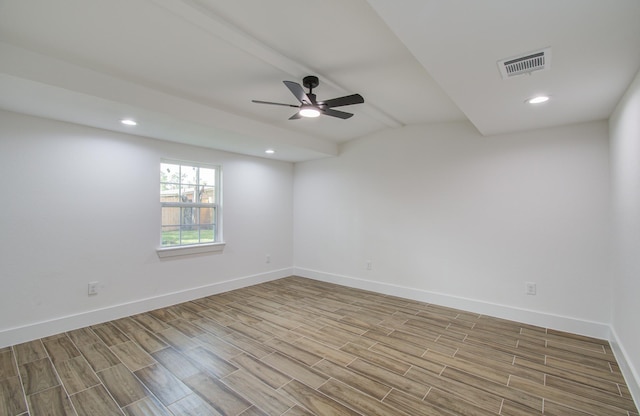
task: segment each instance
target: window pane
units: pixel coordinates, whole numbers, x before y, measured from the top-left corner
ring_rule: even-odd
[[[197,182],[197,174],[198,168],[194,166],[182,165],[181,170],[181,180],[182,184],[195,185]]]
[[[160,169],[160,173],[161,189],[163,190],[172,188],[177,190],[177,185],[180,181],[180,165],[168,163],[161,163]]]
[[[180,217],[181,215],[180,208],[174,207],[162,207],[162,223],[163,229],[167,226],[176,225],[181,225]]]
[[[200,187],[200,201],[198,202],[205,203],[215,203],[215,189],[212,187]]]
[[[174,195],[176,202],[178,197],[179,191],[179,184],[169,183],[161,183],[161,195]]]
[[[184,185],[179,189],[181,189],[180,196],[180,202],[197,202],[195,196],[195,189],[193,185]]]
[[[202,225],[200,228],[200,242],[203,243],[211,243],[215,241],[215,237],[214,232],[213,225]]]
[[[213,224],[214,220],[214,208],[199,208],[199,221],[200,225],[205,226]]]
[[[180,202],[179,190],[178,186],[174,187],[171,185],[167,187],[169,189],[161,189],[160,201],[163,202]]]
[[[192,227],[198,224],[196,217],[197,208],[187,207],[183,207],[185,208],[180,208],[181,212],[181,224],[183,225],[183,229],[187,229],[188,227]]]
[[[216,185],[216,169],[204,168],[200,168],[200,178],[199,185],[212,186]]]
[[[179,227],[173,226],[166,227],[162,227],[162,231],[161,244],[163,246],[171,246],[180,244],[180,232]]]
[[[197,226],[182,226],[181,229],[181,244],[185,245],[192,244],[199,244],[199,230]]]

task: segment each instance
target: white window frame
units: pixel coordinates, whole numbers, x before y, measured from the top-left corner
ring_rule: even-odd
[[[203,253],[222,252],[225,246],[222,230],[222,167],[219,165],[189,161],[170,159],[161,159],[159,164],[166,163],[179,165],[181,166],[216,169],[216,182],[214,185],[215,198],[215,203],[185,202],[165,202],[159,201],[161,212],[163,207],[167,207],[214,208],[215,217],[214,221],[215,233],[214,232],[215,239],[213,242],[192,244],[186,244],[171,246],[162,246],[162,214],[160,222],[160,246],[156,249],[157,255],[161,258]]]

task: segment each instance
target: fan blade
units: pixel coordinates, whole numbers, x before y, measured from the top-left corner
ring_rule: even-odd
[[[313,104],[312,100],[309,98],[300,84],[290,81],[283,81],[283,82],[300,102],[304,104]]]
[[[325,109],[321,109],[319,110],[323,113],[322,114],[326,115],[343,119],[347,119],[353,116],[353,114],[337,110],[327,108]]]
[[[253,103],[265,104],[272,105],[286,106],[288,107],[299,108],[299,106],[295,105],[279,103],[265,101],[257,100],[252,100]]]
[[[364,103],[363,97],[359,94],[352,94],[352,95],[336,98],[325,101],[318,103],[325,106],[328,108],[358,104]]]
[[[289,118],[289,120],[293,120],[302,118],[302,117],[299,112],[297,112]]]

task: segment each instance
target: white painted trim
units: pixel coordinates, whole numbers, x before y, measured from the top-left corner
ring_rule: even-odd
[[[219,253],[223,251],[227,243],[221,242],[216,242],[218,243],[202,244],[173,247],[169,247],[157,248],[156,251],[159,258],[165,258],[172,257],[195,254],[212,253]]]
[[[375,292],[439,305],[476,313],[562,331],[603,339],[610,340],[610,326],[606,323],[602,323],[518,308],[506,305],[497,304],[402,286],[313,270],[301,268],[294,268],[295,275],[312,279]]]
[[[0,348],[96,324],[188,301],[253,285],[287,277],[293,275],[291,267],[282,269],[233,279],[162,295],[98,309],[38,322],[18,327],[5,329],[0,331]]]
[[[620,341],[614,327],[611,328],[610,344],[617,362],[624,377],[627,385],[634,400],[636,407],[640,410],[640,374],[637,369],[633,366],[631,362],[627,360],[628,355],[623,345]]]

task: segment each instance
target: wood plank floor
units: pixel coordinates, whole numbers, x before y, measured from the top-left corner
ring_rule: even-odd
[[[418,302],[295,277],[290,277],[0,349],[0,415],[90,415],[246,415],[537,415],[639,415],[607,342]]]

